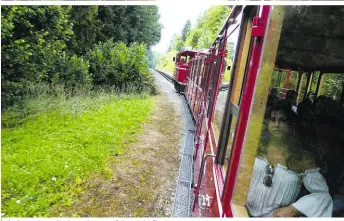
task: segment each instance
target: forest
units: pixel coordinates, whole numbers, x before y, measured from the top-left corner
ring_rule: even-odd
[[[90,176],[100,176],[109,181],[115,171],[110,169],[113,164],[113,158],[122,154],[134,142],[142,131],[143,124],[149,117],[155,102],[155,88],[153,76],[149,69],[149,58],[154,55],[149,48],[160,41],[161,27],[157,6],[131,6],[1,6],[1,13],[1,107],[2,111],[1,152],[1,205],[2,217],[49,217],[63,216],[71,207],[81,193],[89,191],[86,184],[93,181]],[[73,211],[69,216],[81,216]]]
[[[1,11],[1,48],[2,62],[1,66],[2,110],[14,105],[21,105],[25,97],[34,92],[31,85],[47,84],[51,86],[58,85],[69,91],[81,87],[89,87],[93,89],[102,86],[113,87],[120,90],[131,88],[140,91],[152,91],[152,78],[148,71],[148,61],[147,56],[151,54],[150,47],[159,42],[161,29],[157,6],[2,6]]]

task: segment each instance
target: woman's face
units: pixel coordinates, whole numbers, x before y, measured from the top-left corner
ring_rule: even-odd
[[[268,129],[270,133],[274,136],[279,137],[281,137],[285,135],[289,132],[290,132],[290,127],[287,122],[287,119],[283,111],[276,110],[278,111],[272,111],[272,112],[268,120]]]

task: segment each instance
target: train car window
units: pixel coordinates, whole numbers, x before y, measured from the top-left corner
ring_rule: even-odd
[[[274,70],[273,73],[272,77],[272,81],[271,85],[272,87],[281,88],[284,86],[285,81],[287,73],[282,71]]]
[[[228,91],[226,99],[225,104],[224,112],[226,113],[223,117],[222,121],[221,130],[218,141],[218,148],[216,156],[216,163],[224,166],[223,167],[222,174],[225,180],[226,173],[230,157],[232,146],[233,137],[235,133],[236,125],[236,120],[238,116],[239,106],[239,102],[241,95],[241,91],[245,73],[246,65],[248,58],[248,54],[251,42],[251,28],[252,20],[256,13],[256,7],[245,10],[246,16],[243,16],[243,11],[237,18],[238,22],[242,26],[233,28],[234,31],[229,31],[227,46],[231,47],[235,45],[237,47],[232,51],[237,52],[234,57],[231,58],[233,64],[231,70],[231,76],[230,83],[228,87]],[[236,43],[234,42],[235,36],[238,38]]]
[[[299,74],[298,72],[289,70],[278,70],[278,69],[273,71],[270,90],[271,98],[270,96],[272,102],[269,103],[274,103],[274,101],[286,99],[287,91],[292,90],[293,90],[297,92],[297,86],[299,78],[298,79]]]
[[[195,116],[198,116],[199,112],[200,102],[201,102],[200,97],[202,93],[202,91],[201,84],[204,71],[204,58],[205,57],[201,56],[198,58],[199,62],[199,67],[196,81],[195,90],[195,98],[194,111]]]
[[[200,83],[202,79],[203,65],[203,59],[202,58],[198,59],[200,60],[199,72],[197,82],[196,81],[197,86],[200,86]]]
[[[279,216],[292,217],[299,216],[318,217],[344,216],[344,165],[342,161],[344,154],[344,106],[341,102],[344,74],[344,7],[304,6],[273,6],[266,36],[250,114],[233,197],[232,204],[245,208],[250,216],[259,217]],[[278,100],[274,105],[268,105],[271,89],[275,82],[274,71],[277,67],[301,73],[312,73],[308,76],[304,75],[304,80],[308,77],[307,93],[312,93],[295,106],[294,102],[297,98],[296,88],[288,91],[284,100]],[[342,74],[327,74],[332,70],[342,70]],[[300,81],[300,88],[304,87]]]
[[[297,99],[297,103],[299,103],[303,101],[306,97],[307,91],[307,80],[310,74],[310,73],[305,72],[301,74],[299,90]]]
[[[206,71],[204,76],[205,76],[204,80],[203,89],[203,100],[206,101],[206,108],[209,104],[209,94],[210,92],[209,87],[211,87],[211,83],[212,77],[211,75],[214,64],[212,61],[212,51],[210,51],[206,58],[207,60]]]
[[[236,105],[237,106],[239,106],[242,92],[243,81],[244,81],[246,70],[248,64],[247,63],[249,52],[251,45],[251,29],[253,16],[255,16],[256,10],[256,8],[252,8],[254,9],[250,11],[249,19],[246,20],[243,26],[244,28],[241,38],[245,39],[244,40],[240,42],[240,44],[237,57],[237,61],[236,66],[232,73],[232,87],[231,91],[230,102]]]
[[[197,102],[196,96],[197,88],[197,81],[199,77],[200,64],[200,60],[198,56],[196,56],[195,59],[195,66],[192,78],[192,89],[191,94],[192,98],[191,103],[191,107],[194,114],[193,106],[194,107],[195,102]]]
[[[208,108],[207,115],[210,116],[214,103],[214,93],[216,93],[215,89],[218,79],[218,77],[221,77],[218,75],[220,71],[221,73],[220,67],[221,69],[221,63],[222,57],[218,55],[219,50],[223,47],[224,41],[224,40],[222,37],[219,41],[218,45],[216,47],[217,52],[216,53],[216,60],[214,61],[213,68],[211,74],[211,81],[210,83],[211,85],[209,89],[209,104]]]
[[[203,62],[204,64],[202,76],[201,83],[200,82],[203,93],[205,89],[206,80],[207,72],[208,72],[209,64],[207,64],[208,56],[206,55],[204,55],[204,62]]]
[[[188,56],[181,56],[180,61],[183,63],[187,63],[188,61]]]
[[[236,116],[231,114],[230,117],[230,125],[228,141],[227,147],[225,151],[225,159],[223,163],[223,168],[225,173],[228,169],[229,162],[230,158],[231,148],[232,146],[235,133],[235,131],[237,124],[237,118]],[[224,176],[225,178],[225,174],[224,172]]]
[[[320,88],[318,95],[323,95],[328,97],[338,102],[343,103],[344,101],[344,74],[336,73],[334,74],[324,74],[323,77],[323,82]]]
[[[198,62],[197,75],[195,80],[195,84],[198,86],[200,85],[201,75],[202,73],[202,69],[203,65],[201,57],[198,57],[198,60],[197,58]]]
[[[287,87],[289,87],[286,89],[293,90],[297,90],[297,85],[298,77],[299,73],[296,71],[291,71],[290,77],[288,83]]]
[[[222,80],[222,84],[228,84],[230,80],[231,71],[232,68],[227,69],[227,66],[231,67],[233,66],[233,62],[236,51],[238,39],[239,29],[240,29],[239,25],[235,27],[234,31],[231,31],[228,36],[227,39],[226,49],[227,51],[227,55],[225,58],[225,69]],[[239,20],[241,17],[241,16],[235,19]]]
[[[308,92],[310,95],[311,93],[311,97],[312,101],[314,101],[316,94],[315,94],[317,90],[318,81],[319,81],[320,72],[318,71],[317,71],[313,73],[311,81],[310,88]]]
[[[188,82],[190,82],[191,77],[193,72],[194,64],[194,59],[190,59],[189,61],[190,65],[189,68],[190,66],[189,74],[187,78],[189,78]]]
[[[193,60],[193,68],[191,76],[191,81],[193,84],[195,76],[195,75],[197,68],[197,60],[195,57]]]
[[[187,83],[187,98],[190,103],[191,101],[191,97],[190,97],[192,94],[193,83],[192,82],[194,81],[192,81],[195,68],[195,59],[193,58],[189,60],[190,64],[190,70]]]
[[[214,118],[213,120],[214,124],[213,126],[216,139],[219,140],[220,131],[223,119],[223,117],[226,105],[226,98],[228,93],[228,89],[226,90],[219,90],[216,101],[214,114]],[[239,32],[239,27],[237,26],[233,31],[233,28],[230,34],[227,38],[227,42],[226,46],[228,51],[229,51],[226,59],[228,63],[233,64],[233,62],[235,55],[235,49],[237,45]],[[228,85],[228,82],[222,82],[222,85],[227,83]],[[225,72],[224,78],[226,78],[226,74]],[[227,48],[230,47],[230,49]]]

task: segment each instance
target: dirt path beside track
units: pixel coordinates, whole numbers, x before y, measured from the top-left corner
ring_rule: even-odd
[[[170,217],[172,212],[174,192],[176,188],[179,165],[180,165],[180,145],[183,134],[183,119],[180,99],[168,82],[158,76],[155,76],[157,84],[160,89],[160,94],[155,97],[155,105],[152,112],[149,117],[148,121],[144,124],[142,133],[137,138],[135,142],[129,141],[130,145],[123,154],[111,158],[109,170],[105,171],[101,174],[94,174],[89,177],[83,186],[83,190],[72,205],[55,208],[53,213],[57,216],[104,217]]]

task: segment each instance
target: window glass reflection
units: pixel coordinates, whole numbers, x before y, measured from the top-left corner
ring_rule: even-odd
[[[217,97],[213,123],[214,121],[214,130],[215,136],[218,140],[220,131],[223,118],[223,116],[226,104],[226,99],[228,91],[228,87],[230,76],[230,72],[229,70],[225,70],[225,71],[222,78],[222,86],[220,89]],[[228,54],[225,60],[227,64],[228,65],[232,66],[235,54],[235,50],[238,39],[239,30],[238,26],[233,33],[227,37],[227,43],[226,47],[228,51]]]
[[[344,58],[344,29],[339,27],[344,27],[344,7],[297,6],[283,7],[276,6],[272,14],[269,28],[274,36],[266,43],[259,74],[257,87],[245,141],[244,151],[241,161],[234,199],[235,204],[244,205],[251,216],[274,216],[291,217],[296,216],[319,217],[343,216],[344,210],[344,165],[342,161],[344,157],[344,107],[342,101],[343,94]],[[288,72],[281,73],[280,80],[275,76],[276,69],[291,70],[289,86],[282,80],[288,78]],[[275,90],[276,86],[281,87],[284,83],[283,94]],[[312,75],[298,78],[296,73],[306,73]],[[336,75],[324,74],[332,70],[337,71]],[[300,93],[305,94],[304,98],[297,103]],[[250,183],[248,188],[244,187],[245,181]],[[295,87],[300,84],[300,91]]]

